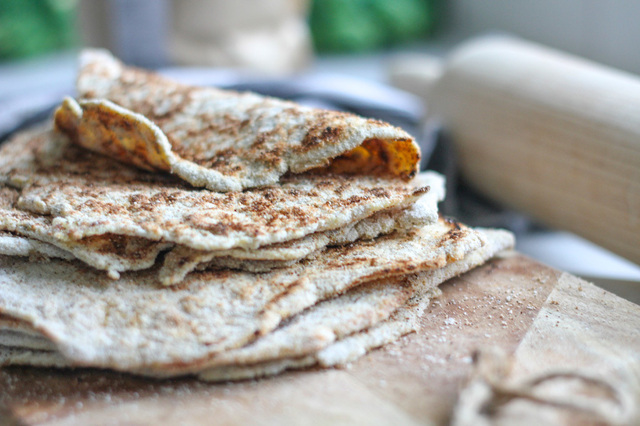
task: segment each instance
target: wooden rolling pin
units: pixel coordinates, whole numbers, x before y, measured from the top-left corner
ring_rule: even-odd
[[[420,95],[427,100],[431,116],[439,117],[454,142],[462,174],[471,185],[493,199],[528,214],[549,226],[574,232],[636,263],[640,263],[640,78],[537,45],[514,39],[493,37],[470,42],[457,49],[443,62],[418,57],[397,62],[392,70],[392,80],[397,86]]]

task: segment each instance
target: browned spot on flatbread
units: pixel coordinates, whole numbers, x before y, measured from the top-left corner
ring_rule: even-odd
[[[441,238],[438,244],[439,247],[444,245],[450,242],[455,242],[463,238],[466,234],[468,228],[463,228],[461,224],[453,219],[449,218],[444,218],[443,221],[448,227],[448,231]]]
[[[299,151],[309,150],[328,143],[336,143],[339,139],[343,131],[340,127],[330,125],[329,114],[322,114],[320,113],[316,115],[317,124],[313,125],[302,140]]]

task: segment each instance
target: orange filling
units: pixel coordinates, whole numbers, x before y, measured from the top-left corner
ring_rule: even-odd
[[[390,142],[378,139],[367,139],[362,144],[338,157],[334,158],[325,170],[341,174],[362,174],[382,176],[388,175],[401,177],[407,181],[416,175],[420,156],[419,152],[411,140],[398,140]]]

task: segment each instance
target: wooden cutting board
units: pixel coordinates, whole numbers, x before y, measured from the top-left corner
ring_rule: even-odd
[[[292,372],[273,378],[235,383],[209,384],[190,379],[153,380],[98,370],[63,370],[10,367],[0,371],[0,395],[5,423],[61,425],[110,424],[277,424],[283,425],[318,424],[445,424],[449,420],[458,395],[472,370],[471,354],[475,349],[489,346],[502,348],[515,356],[514,374],[524,376],[562,365],[606,374],[615,364],[613,357],[637,360],[640,353],[640,307],[568,274],[550,268],[519,254],[511,252],[443,285],[443,295],[434,301],[422,319],[422,331],[371,353],[345,369]]]

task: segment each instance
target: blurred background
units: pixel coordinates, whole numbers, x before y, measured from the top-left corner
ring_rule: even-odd
[[[633,73],[640,74],[640,57],[637,53],[640,30],[637,19],[640,14],[640,3],[633,0],[569,0],[561,2],[550,0],[489,0],[481,2],[470,0],[241,0],[230,2],[211,0],[103,0],[23,0],[0,2],[0,57],[2,61],[31,57],[84,45],[106,47],[129,63],[147,67],[158,67],[176,64],[248,67],[266,71],[292,72],[310,65],[313,54],[356,54],[411,47],[418,49],[435,41],[434,49],[443,50],[469,37],[490,32],[507,32]],[[265,61],[265,49],[277,56]],[[288,60],[287,64],[268,64]]]
[[[63,95],[73,93],[77,51],[84,46],[104,47],[129,64],[156,69],[185,82],[254,90],[316,106],[348,110],[400,124],[420,140],[426,157],[424,165],[445,172],[455,185],[449,187],[451,201],[444,210],[474,225],[506,226],[518,233],[518,249],[551,265],[582,276],[638,302],[639,266],[570,232],[543,227],[520,212],[511,211],[478,192],[468,189],[457,174],[455,156],[448,140],[436,121],[428,120],[429,96],[401,81],[403,67],[424,63],[426,75],[430,72],[429,63],[446,57],[461,41],[490,34],[511,34],[634,74],[640,74],[640,24],[640,2],[633,0],[570,0],[559,2],[552,0],[392,0],[28,0],[0,1],[0,138],[4,138],[17,129],[47,116]]]

